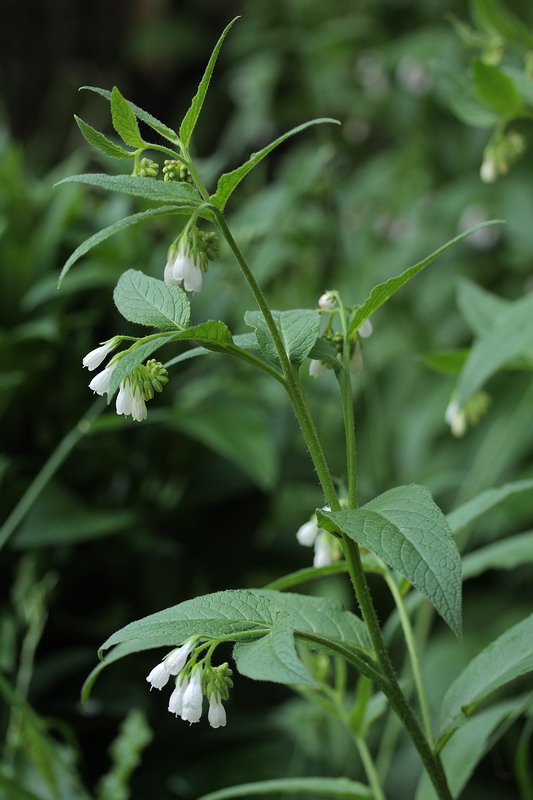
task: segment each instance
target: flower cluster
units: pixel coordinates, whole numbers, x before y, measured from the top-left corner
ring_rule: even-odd
[[[170,285],[179,285],[183,283],[183,288],[189,292],[198,292],[202,289],[203,273],[207,271],[209,260],[213,260],[216,256],[219,243],[216,234],[194,230],[181,235],[177,243],[170,248],[164,271],[164,282]]]
[[[137,168],[135,174],[141,177],[150,177],[154,178],[157,177],[159,170],[159,165],[151,159],[146,158],[142,158],[139,163]]]
[[[172,159],[168,159],[164,161],[163,173],[165,182],[166,181],[187,182],[193,184],[193,179],[186,165],[177,160]]]
[[[509,131],[506,133],[497,130],[489,142],[484,152],[483,161],[480,170],[480,176],[482,181],[486,183],[491,183],[497,180],[501,176],[506,174],[513,163],[522,155],[525,150],[525,143],[523,137],[515,131]]]
[[[361,338],[367,338],[373,333],[373,326],[368,318],[362,324],[357,331],[356,338],[350,341],[350,350],[349,369],[352,374],[358,374],[362,372],[363,368],[363,354],[361,344]],[[322,336],[332,343],[337,351],[337,359],[342,363],[342,355],[344,344],[344,339],[342,334],[326,330]],[[328,364],[318,359],[311,359],[309,366],[309,373],[311,377],[318,378],[323,376],[332,367]],[[337,301],[336,293],[332,291],[327,291],[319,298],[319,307],[324,310],[329,310],[333,309]]]
[[[147,415],[146,401],[153,398],[155,391],[160,392],[168,381],[168,373],[161,363],[154,359],[150,359],[145,365],[139,365],[120,383],[116,403],[116,412],[120,415],[131,416],[136,421],[143,421]],[[89,352],[83,359],[83,366],[93,371],[102,364],[106,357],[119,344],[119,339],[113,338],[97,348]],[[98,395],[104,395],[109,391],[112,374],[120,357],[119,355],[113,358],[107,367],[93,377],[89,384],[89,388]]]
[[[165,659],[154,667],[146,678],[152,687],[160,690],[168,683],[171,677],[176,677],[175,686],[170,696],[168,706],[169,712],[192,724],[200,721],[203,710],[203,696],[207,696],[209,701],[208,722],[214,728],[226,726],[226,713],[221,700],[228,700],[229,690],[233,684],[231,678],[232,672],[227,663],[214,668],[209,664],[195,664],[193,659],[187,667],[188,657],[195,647],[196,641],[191,639],[165,657]]]
[[[309,547],[314,546],[314,552],[313,567],[319,567],[326,566],[340,559],[341,552],[336,540],[333,536],[323,529],[318,526],[316,516],[314,513],[309,521],[300,526],[296,534],[296,538],[301,545]],[[329,507],[325,506],[323,510],[330,511]]]

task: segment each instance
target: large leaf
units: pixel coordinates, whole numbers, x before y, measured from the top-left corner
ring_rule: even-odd
[[[113,126],[126,144],[138,148],[142,147],[144,143],[140,133],[136,117],[132,109],[120,92],[117,87],[113,87],[111,94],[111,111]]]
[[[180,140],[184,148],[188,148],[189,143],[204,102],[216,61],[224,40],[230,29],[239,17],[235,17],[226,27],[222,33],[213,51],[197,91],[185,116],[181,124],[179,132]]]
[[[497,316],[509,306],[509,301],[494,294],[466,279],[461,279],[458,284],[457,303],[463,317],[474,334],[479,336],[487,332],[492,326]]]
[[[453,797],[459,797],[462,790],[467,783],[477,765],[487,750],[494,742],[494,733],[508,719],[513,717],[523,709],[527,701],[521,697],[514,700],[496,705],[481,712],[466,722],[446,744],[442,749],[441,758],[444,769],[448,779],[451,792]],[[427,773],[423,773],[416,793],[415,800],[439,800]]]
[[[190,314],[190,304],[186,294],[179,286],[171,286],[158,279],[146,275],[140,271],[131,269],[122,274],[115,288],[113,296],[118,310],[129,321],[143,325],[155,327],[163,331],[182,330],[188,325]]]
[[[127,101],[138,119],[142,120],[160,135],[175,144],[178,143],[177,133],[154,117],[149,113],[140,108],[130,101]],[[112,93],[108,90],[103,89],[91,86],[82,86],[80,89],[94,92],[111,101]]]
[[[533,490],[533,478],[509,483],[497,488],[484,491],[471,500],[463,504],[447,515],[448,522],[453,533],[456,534],[488,511],[491,510],[511,496],[525,492],[529,492]]]
[[[500,219],[481,223],[461,233],[424,259],[406,270],[399,275],[384,282],[373,288],[365,301],[357,307],[349,328],[349,334],[353,335],[370,316],[411,279],[439,256],[451,247],[475,231],[487,226],[501,222]]]
[[[480,574],[489,569],[509,570],[524,564],[531,564],[533,560],[533,530],[523,533],[508,537],[467,554],[463,559],[463,579],[467,580]]]
[[[110,175],[97,173],[70,176],[58,182],[55,186],[70,182],[84,183],[111,191],[115,191],[155,201],[187,206],[191,208],[199,206],[199,196],[195,189],[187,183],[181,182],[163,181],[153,178],[128,175]]]
[[[301,363],[313,347],[318,338],[320,326],[320,317],[317,312],[307,309],[298,309],[287,311],[271,311],[280,334],[288,357],[294,363]],[[268,359],[279,364],[279,359],[277,351],[263,314],[259,310],[245,313],[245,321],[249,326],[254,328],[260,348]]]
[[[521,622],[510,628],[501,636],[493,642],[471,661],[449,688],[442,703],[441,713],[440,738],[439,742],[441,746],[458,727],[462,725],[478,706],[492,693],[512,680],[533,670],[533,614]]]
[[[244,177],[264,158],[281,143],[291,136],[302,131],[312,125],[327,123],[339,124],[339,121],[329,118],[318,118],[299,125],[277,138],[276,140],[250,156],[249,160],[231,172],[223,174],[219,179],[216,191],[211,197],[211,202],[221,210],[223,210],[229,198],[234,190]]]
[[[507,116],[514,116],[520,112],[522,105],[520,95],[511,78],[496,67],[485,63],[480,60],[474,60],[472,66],[474,84],[480,98],[490,107],[496,111]]]
[[[359,509],[333,512],[316,510],[319,526],[332,532],[340,531],[374,553],[386,563],[406,577],[419,591],[426,596],[456,635],[460,636],[461,626],[461,559],[446,518],[434,502],[429,491],[423,486],[409,485],[394,488],[382,494]]]
[[[158,208],[150,209],[146,211],[134,214],[124,218],[101,230],[86,240],[73,252],[64,265],[61,272],[59,280],[59,286],[65,276],[76,261],[97,245],[113,235],[131,226],[150,218],[170,214],[179,214],[190,213],[192,208],[184,206],[163,206]]]
[[[304,777],[300,778],[285,778],[244,784],[223,789],[202,796],[197,800],[229,800],[233,798],[272,794],[300,794],[340,798],[347,800],[371,800],[374,796],[369,788],[358,782],[343,778],[325,778]]]
[[[480,100],[471,82],[463,75],[458,75],[447,68],[445,64],[438,64],[437,80],[452,110],[459,119],[468,125],[481,128],[492,128],[498,121],[498,116],[494,111],[490,110]]]
[[[125,149],[109,140],[105,135],[93,128],[82,120],[82,119],[75,115],[75,119],[81,132],[88,143],[108,156],[113,158],[124,159],[130,159],[134,157],[134,153]]]
[[[458,383],[457,392],[459,405],[463,407],[472,394],[476,391],[505,364],[533,348],[533,294],[528,294],[510,305],[497,316],[492,327],[475,342]]]
[[[310,674],[307,669],[297,655],[294,639],[293,624],[291,617],[287,614],[280,613],[270,633],[255,641],[235,644],[233,654],[239,673],[255,680],[264,680],[288,684],[316,685],[316,681]]]

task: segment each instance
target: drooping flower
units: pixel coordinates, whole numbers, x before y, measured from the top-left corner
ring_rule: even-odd
[[[181,672],[193,647],[193,641],[189,641],[174,651],[165,659],[164,663],[169,673],[174,676]]]
[[[164,662],[161,662],[154,667],[149,674],[146,679],[151,685],[151,687],[160,690],[167,684],[170,677],[170,674],[166,668]]]
[[[361,346],[359,341],[356,341],[352,355],[350,357],[349,366],[350,372],[354,374],[358,374],[362,372],[363,368],[363,354]]]
[[[186,676],[182,675],[178,679],[175,687],[169,699],[168,710],[176,716],[181,716],[183,711],[183,700],[185,692],[188,687],[189,681]]]
[[[313,546],[320,532],[320,529],[317,524],[315,516],[313,518],[301,526],[296,533],[296,537],[299,543],[304,546]]]
[[[498,172],[496,164],[492,159],[486,158],[482,163],[480,170],[480,176],[481,180],[485,183],[492,183],[496,181],[498,177]]]
[[[120,385],[116,401],[116,410],[117,414],[127,416],[131,415],[134,420],[139,422],[143,420],[147,417],[147,408],[140,388],[136,386],[132,386],[129,381],[123,382]]]
[[[460,407],[456,399],[452,399],[447,406],[445,413],[445,420],[450,426],[452,434],[456,437],[461,437],[465,434],[467,427],[467,418],[465,412]]]
[[[107,356],[116,346],[115,340],[113,339],[90,351],[82,360],[83,367],[86,367],[89,371],[93,371],[100,366]]]
[[[183,694],[183,704],[181,716],[182,719],[191,723],[195,723],[200,720],[202,713],[203,696],[202,687],[202,679],[201,672],[198,668],[193,674],[188,685]]]
[[[309,373],[311,377],[317,378],[321,377],[326,374],[327,370],[327,365],[323,362],[317,359],[311,359],[309,366]]]
[[[226,712],[219,694],[211,693],[209,698],[208,723],[215,729],[226,725]]]
[[[98,395],[104,395],[108,391],[112,374],[114,369],[114,365],[104,369],[93,377],[89,384],[89,388]]]
[[[364,338],[368,338],[373,332],[373,326],[370,319],[366,319],[359,328],[358,331],[359,335]]]
[[[318,304],[320,308],[326,310],[330,310],[334,308],[337,302],[335,294],[331,291],[327,291],[323,293],[319,299]]]
[[[164,271],[164,282],[171,285],[180,285],[183,281],[183,286],[186,291],[194,292],[198,292],[202,289],[203,273],[200,259],[196,258],[181,244],[173,257],[169,255]]]
[[[315,549],[313,563],[313,567],[321,567],[329,565],[335,561],[336,550],[333,538],[330,534],[323,530],[319,529],[320,533],[315,542]]]

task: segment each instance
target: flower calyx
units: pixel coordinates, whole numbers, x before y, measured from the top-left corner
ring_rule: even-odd
[[[170,285],[179,285],[183,283],[183,287],[186,291],[197,292],[201,290],[203,281],[203,273],[207,271],[209,261],[215,259],[219,246],[219,240],[215,232],[204,232],[195,228],[191,230],[186,229],[169,251],[164,271],[164,282]]]
[[[134,171],[134,175],[141,177],[147,177],[156,178],[159,172],[159,164],[156,162],[148,158],[142,158],[139,162]]]

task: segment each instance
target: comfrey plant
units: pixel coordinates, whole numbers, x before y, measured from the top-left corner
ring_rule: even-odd
[[[215,650],[221,643],[234,642],[233,657],[238,672],[251,678],[288,684],[341,719],[359,751],[368,784],[341,778],[285,779],[276,789],[382,800],[386,758],[376,759],[367,742],[368,732],[389,706],[413,742],[424,769],[416,800],[457,798],[496,729],[522,712],[527,702],[522,696],[490,708],[490,720],[470,716],[498,688],[533,668],[533,616],[517,624],[472,660],[447,690],[437,723],[430,713],[411,616],[421,604],[432,606],[458,638],[461,634],[461,558],[454,536],[501,497],[481,495],[446,518],[423,485],[398,486],[358,506],[356,437],[352,383],[363,368],[364,339],[372,333],[371,316],[399,289],[453,244],[486,223],[465,232],[402,273],[375,287],[363,302],[350,306],[336,289],[324,292],[315,309],[272,310],[224,216],[225,205],[242,179],[283,140],[309,126],[336,120],[314,119],[295,128],[251,156],[241,167],[220,176],[214,193],[207,190],[190,156],[189,145],[205,98],[215,62],[229,25],[217,43],[197,92],[177,133],[114,91],[91,89],[110,101],[113,126],[129,150],[77,120],[85,139],[111,157],[134,161],[131,176],[83,175],[66,179],[149,199],[159,205],[115,223],[81,245],[64,266],[63,275],[80,256],[115,232],[160,215],[183,215],[186,225],[169,248],[166,266],[161,263],[161,280],[130,268],[119,280],[113,296],[118,309],[127,320],[156,329],[145,337],[115,336],[86,355],[82,363],[91,371],[108,364],[89,382],[92,390],[116,399],[117,412],[140,422],[147,416],[146,403],[168,383],[167,369],[151,357],[160,346],[192,340],[200,353],[208,350],[236,357],[280,383],[288,395],[323,493],[324,503],[297,531],[298,542],[315,549],[314,567],[280,578],[265,589],[224,591],[191,599],[128,625],[110,636],[99,653],[112,649],[88,678],[83,693],[86,700],[97,675],[107,664],[148,647],[172,648],[146,678],[152,689],[162,690],[171,684],[167,710],[191,724],[201,720],[204,696],[209,704],[208,721],[215,728],[226,725],[225,701],[233,684],[228,664],[212,665]],[[253,333],[234,337],[224,322],[210,320],[191,326],[189,292],[198,292],[217,251],[219,235],[227,243],[258,307],[244,316]],[[339,495],[304,392],[300,374],[306,359],[311,376],[338,381],[346,442],[346,494]],[[399,681],[367,582],[368,571],[383,577],[398,610],[390,624],[402,629],[411,681]],[[285,591],[313,578],[336,573],[349,574],[360,616],[329,600]],[[457,433],[462,433],[464,408],[481,383],[475,353],[461,376],[447,416]],[[352,668],[357,688],[323,670],[324,660]],[[163,145],[146,141],[140,133],[138,119],[167,142]],[[145,150],[166,155],[162,180]]]

